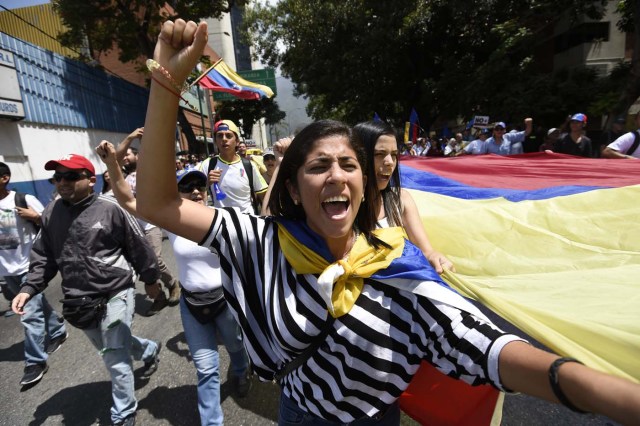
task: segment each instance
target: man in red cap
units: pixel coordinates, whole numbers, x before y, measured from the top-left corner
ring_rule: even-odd
[[[82,329],[99,352],[111,376],[113,404],[111,418],[114,425],[134,425],[137,406],[134,390],[132,359],[145,361],[141,378],[146,379],[157,370],[160,344],[131,334],[131,326],[134,310],[134,269],[145,284],[146,291],[151,297],[159,291],[157,259],[135,219],[119,207],[115,199],[94,194],[95,172],[93,164],[85,157],[75,154],[69,154],[60,159],[47,162],[44,169],[55,171],[53,178],[60,198],[47,205],[41,216],[42,228],[31,249],[29,272],[20,292],[11,303],[13,311],[23,316],[26,305],[33,296],[42,292],[58,271],[62,275],[63,315],[71,325]]]

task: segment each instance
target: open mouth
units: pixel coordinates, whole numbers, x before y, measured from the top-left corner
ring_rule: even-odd
[[[385,173],[387,172],[379,172],[377,175],[378,179],[386,181],[389,181],[392,175],[392,173],[391,172]]]
[[[348,197],[341,195],[328,198],[322,202],[322,207],[325,212],[333,219],[340,219],[346,216],[350,203]]]

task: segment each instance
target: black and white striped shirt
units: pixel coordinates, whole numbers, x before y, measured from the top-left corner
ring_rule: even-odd
[[[519,338],[504,333],[491,324],[455,307],[391,287],[373,279],[366,279],[362,292],[350,312],[336,319],[324,344],[303,364],[282,380],[283,393],[305,410],[330,421],[347,423],[386,410],[407,387],[423,359],[431,363],[444,373],[472,384],[490,383],[501,389],[497,363],[499,352],[505,344]],[[202,244],[219,253],[226,299],[244,332],[245,344],[257,375],[264,381],[272,380],[274,372],[304,351],[321,331],[328,314],[326,306],[318,290],[317,276],[311,274],[297,275],[280,250],[276,223],[271,219],[242,214],[234,209],[218,209],[210,231]]]

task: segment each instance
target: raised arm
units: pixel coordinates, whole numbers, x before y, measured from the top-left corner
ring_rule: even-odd
[[[133,195],[129,186],[125,180],[121,170],[118,164],[117,153],[116,149],[113,144],[105,140],[103,140],[96,148],[96,152],[107,167],[111,182],[112,190],[119,205],[132,215],[138,216],[136,208],[136,200]]]
[[[196,24],[179,19],[175,23],[167,20],[163,25],[155,48],[154,59],[166,72],[156,69],[152,72],[152,79],[148,106],[144,129],[144,142],[139,153],[137,169],[137,209],[139,213],[153,223],[171,232],[196,242],[201,242],[209,229],[216,211],[205,206],[180,198],[177,189],[175,173],[174,128],[177,117],[179,93],[173,86],[180,86],[196,65],[207,42],[207,23]],[[214,62],[220,58],[216,56],[209,59]],[[166,77],[168,73],[173,81]]]
[[[531,118],[527,118],[524,120],[525,128],[525,135],[527,136],[531,134],[532,130],[532,125],[533,119]]]
[[[118,145],[116,151],[116,158],[118,163],[122,164],[123,160],[126,155],[127,151],[130,147],[132,143],[135,139],[142,139],[144,132],[144,127],[136,129],[121,141]]]
[[[269,201],[272,187],[275,182],[276,181],[280,165],[280,164],[285,153],[292,141],[292,138],[286,137],[278,140],[273,146],[274,154],[276,158],[276,166],[272,177],[269,184],[266,192],[262,201],[261,215],[266,216],[270,214],[270,210],[268,206]]]
[[[411,196],[406,190],[401,190],[401,200],[403,208],[402,215],[403,225],[411,242],[417,246],[423,253],[437,272],[441,274],[444,268],[455,272],[455,268],[450,260],[440,253],[434,250],[425,231],[415,202]]]

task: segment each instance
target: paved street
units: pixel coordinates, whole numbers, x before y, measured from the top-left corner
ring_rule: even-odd
[[[109,377],[101,360],[82,332],[69,326],[69,339],[49,360],[50,369],[41,382],[33,388],[21,391],[19,384],[23,371],[23,331],[17,316],[6,318],[0,317],[0,425],[14,426],[65,425],[75,426],[108,425],[111,401]],[[137,378],[136,393],[139,401],[138,424],[143,426],[168,425],[199,425],[195,384],[196,376],[182,330],[178,307],[167,307],[156,316],[148,318],[141,315],[151,303],[143,297],[142,283],[139,283],[136,305],[136,316],[133,328],[135,334],[163,342],[161,362],[157,373],[146,383]],[[223,408],[227,425],[276,425],[279,389],[275,384],[254,382],[248,398],[239,399],[232,396],[225,382],[228,359],[226,352],[221,350]],[[521,396],[508,396],[505,404],[503,425],[613,425],[614,423],[603,418],[590,415],[579,416],[562,407]],[[46,292],[48,300],[59,310],[61,296],[59,276],[50,285]],[[175,272],[175,264],[170,247],[165,239],[165,262]],[[406,416],[402,421],[402,425],[417,425]],[[0,310],[7,309],[7,303],[0,297]],[[135,365],[136,370],[143,366],[141,362]]]

